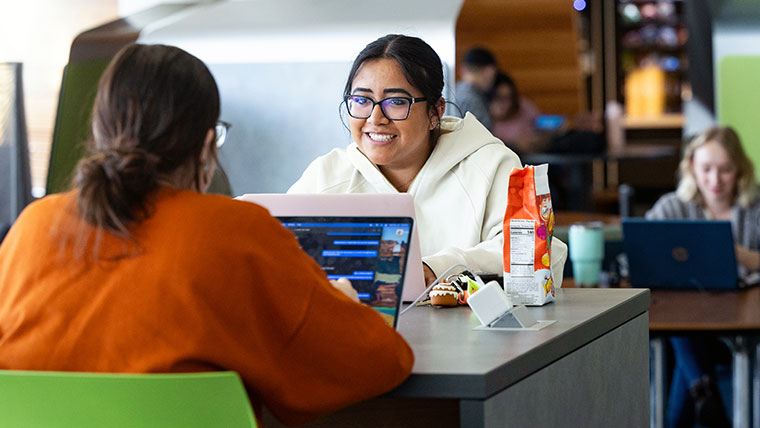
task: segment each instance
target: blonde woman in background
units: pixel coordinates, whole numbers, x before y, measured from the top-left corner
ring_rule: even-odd
[[[736,132],[729,127],[712,127],[701,133],[687,145],[679,168],[680,180],[676,191],[662,196],[645,216],[649,219],[709,219],[730,221],[736,244],[735,248],[740,277],[745,281],[760,268],[760,206],[753,165],[745,153]],[[717,365],[731,362],[727,348],[718,339],[711,337],[681,337],[675,336],[670,338],[675,362],[668,403],[667,417],[670,427],[692,426],[696,423],[702,426],[717,427],[726,427],[730,426],[717,386],[715,375]]]
[[[713,127],[701,133],[687,145],[679,168],[680,180],[676,191],[662,196],[645,216],[649,219],[709,219],[730,221],[736,245],[736,255],[740,270],[740,276],[745,279],[749,274],[760,270],[760,205],[753,164],[747,156],[735,131],[729,127]]]

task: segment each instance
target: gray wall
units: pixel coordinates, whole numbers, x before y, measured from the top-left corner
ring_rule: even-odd
[[[334,147],[343,147],[350,143],[350,135],[340,122],[339,109],[344,81],[351,63],[255,63],[251,64],[214,64],[209,65],[219,85],[222,102],[222,120],[232,123],[227,141],[220,151],[220,161],[229,178],[233,194],[254,193],[282,193],[298,179],[305,168],[316,157],[326,153]],[[276,84],[285,81],[289,84]]]

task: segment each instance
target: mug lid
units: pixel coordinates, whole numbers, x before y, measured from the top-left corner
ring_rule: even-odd
[[[569,227],[572,229],[602,229],[603,225],[603,222],[599,221],[591,221],[589,222],[582,222],[574,223]]]

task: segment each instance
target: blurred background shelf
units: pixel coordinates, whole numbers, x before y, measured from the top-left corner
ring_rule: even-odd
[[[626,116],[623,120],[623,124],[626,129],[659,129],[682,128],[684,123],[684,116],[680,113],[666,113],[658,116],[632,117]]]
[[[626,106],[627,113],[640,111],[642,101],[628,99],[634,94],[645,92],[659,94],[660,101],[646,100],[647,115],[658,116],[655,120],[636,120],[629,128],[643,128],[651,124],[654,129],[678,127],[683,126],[683,119],[673,117],[669,114],[682,112],[684,97],[688,97],[691,92],[687,75],[688,67],[688,57],[686,49],[688,34],[683,3],[670,0],[660,0],[638,1],[615,0],[615,17],[616,61],[617,100]],[[663,118],[658,117],[664,112]]]

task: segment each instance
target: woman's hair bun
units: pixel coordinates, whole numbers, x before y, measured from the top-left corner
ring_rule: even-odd
[[[79,192],[77,200],[81,217],[96,227],[128,237],[132,237],[128,229],[148,216],[153,202],[150,196],[163,183],[185,189],[195,189],[189,182],[193,175],[197,183],[200,173],[201,156],[209,130],[213,129],[219,117],[220,109],[218,89],[213,77],[203,62],[187,52],[173,46],[132,44],[125,47],[117,54],[101,76],[92,111],[92,134],[86,144],[88,156],[80,162],[73,184]],[[213,145],[209,154],[213,158],[215,154]]]
[[[141,149],[136,149],[126,152],[117,149],[97,152],[81,160],[77,168],[75,183],[80,192],[80,201],[87,200],[88,204],[79,204],[80,213],[90,224],[104,224],[113,230],[122,232],[126,234],[128,225],[148,214],[134,208],[144,207],[143,200],[158,187],[158,164],[160,160],[156,155]]]

